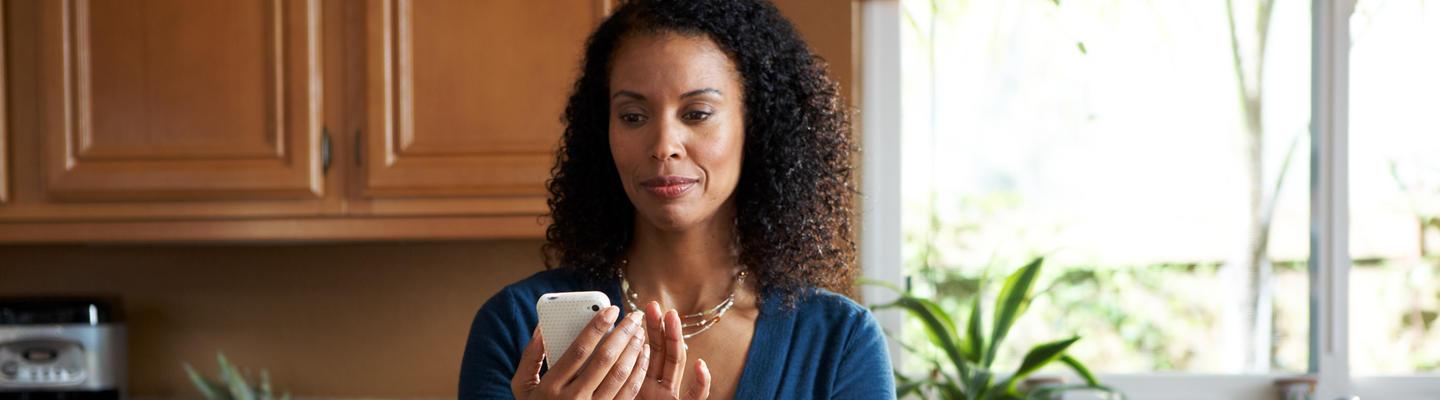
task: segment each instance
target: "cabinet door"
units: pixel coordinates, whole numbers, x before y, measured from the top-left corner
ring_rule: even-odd
[[[363,196],[377,197],[542,196],[563,125],[559,121],[578,69],[584,40],[609,7],[607,0],[563,1],[369,0],[366,7],[365,64],[365,124]]]
[[[40,6],[39,75],[45,194],[54,200],[160,200],[314,198],[322,193],[322,170],[320,157],[321,91],[318,0],[250,0],[218,1],[166,0],[47,0]]]
[[[7,146],[8,141],[9,120],[7,116],[7,101],[9,94],[6,84],[7,70],[7,64],[5,55],[8,50],[4,47],[6,42],[5,15],[3,4],[0,4],[0,205],[8,201],[9,185],[8,177],[9,173],[8,166],[10,161],[8,156],[9,150]]]

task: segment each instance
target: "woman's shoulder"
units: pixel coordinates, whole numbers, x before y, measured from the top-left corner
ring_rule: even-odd
[[[780,395],[769,397],[872,398],[894,398],[894,387],[887,347],[883,331],[869,309],[846,296],[825,290],[811,289],[796,300],[790,308],[774,302],[766,308],[781,314],[770,322],[781,322],[769,333],[788,336],[788,340],[773,340],[769,346],[786,346],[767,350],[782,350],[761,352],[755,361],[763,365],[772,362],[782,366],[787,387],[776,389]],[[780,352],[783,356],[767,355]],[[778,385],[778,381],[769,380]]]
[[[559,292],[580,291],[584,290],[584,279],[571,269],[567,268],[551,268],[536,273],[522,280],[509,284],[496,293],[487,303],[522,303],[532,307],[541,294]]]
[[[799,326],[814,329],[824,329],[832,332],[857,333],[866,331],[869,326],[878,327],[878,323],[869,309],[847,296],[826,290],[815,288],[798,298],[792,310]]]
[[[869,309],[847,296],[824,289],[814,288],[798,298],[796,305],[797,310],[807,311],[812,314],[818,312],[827,314],[859,316],[869,313]]]

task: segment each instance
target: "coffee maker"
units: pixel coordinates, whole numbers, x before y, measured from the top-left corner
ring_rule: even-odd
[[[16,297],[10,298],[0,297],[0,400],[52,400],[91,399],[108,400],[125,398],[125,332],[119,300],[103,298]]]

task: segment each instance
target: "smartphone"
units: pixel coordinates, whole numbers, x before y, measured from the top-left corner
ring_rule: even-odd
[[[597,314],[611,305],[608,296],[599,291],[587,291],[585,292],[571,292],[549,293],[542,295],[536,304],[541,332],[546,352],[546,361],[553,370],[555,363],[569,348],[575,339]]]

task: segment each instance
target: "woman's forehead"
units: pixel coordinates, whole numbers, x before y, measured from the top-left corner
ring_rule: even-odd
[[[726,94],[737,93],[740,85],[738,73],[730,57],[706,35],[685,35],[670,33],[655,34],[633,35],[623,40],[617,49],[610,73],[611,95],[624,91],[639,93],[648,96],[677,97],[698,89],[711,88]]]

